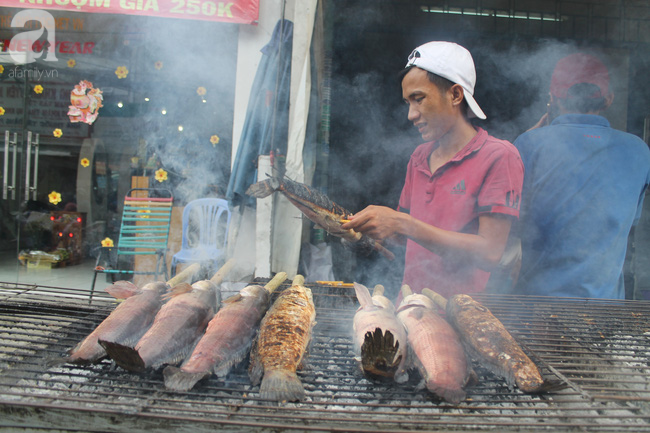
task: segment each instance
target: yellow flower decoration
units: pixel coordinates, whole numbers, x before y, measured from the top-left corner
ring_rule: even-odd
[[[137,213],[151,213],[151,210],[145,209],[147,210],[138,210]],[[147,215],[143,215],[142,218],[149,218],[149,216]]]
[[[101,241],[101,246],[104,247],[114,247],[114,242],[111,238],[107,237]]]
[[[40,85],[36,85],[33,90],[34,90],[35,93],[40,94],[44,91],[43,86],[39,84]]]
[[[84,158],[80,160],[80,165],[84,167],[88,167],[90,164],[90,160],[89,162],[88,158]]]
[[[115,71],[116,76],[117,74],[118,79],[121,79],[126,78],[129,72],[126,66],[119,66]]]
[[[61,129],[60,128],[56,128],[53,132],[53,136],[57,138],[60,138],[63,134]]]
[[[212,135],[210,139],[211,144],[212,142],[213,147],[217,144],[219,143],[220,139],[217,135]]]
[[[164,169],[160,168],[155,173],[155,180],[162,182],[168,179],[168,174]]]
[[[154,64],[155,69],[160,70],[163,68],[163,62],[161,61],[156,61]]]
[[[0,116],[4,115],[5,113],[5,109],[2,107],[0,107]]]
[[[4,72],[4,68],[1,64],[0,67],[0,74]]]
[[[74,68],[76,65],[76,61],[73,59],[69,59],[67,62],[67,66],[70,68]]]
[[[197,88],[197,93],[199,96],[203,96],[207,93],[207,89],[205,87],[201,86]]]
[[[61,202],[62,198],[60,193],[55,191],[52,191],[48,196],[49,202],[55,205],[56,205]]]

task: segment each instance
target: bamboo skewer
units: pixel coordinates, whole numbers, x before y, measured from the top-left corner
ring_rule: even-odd
[[[194,263],[170,279],[167,283],[170,287],[172,287],[183,282],[187,279],[189,279],[196,273],[200,270],[200,266],[198,263]]]
[[[410,287],[411,286],[409,286],[405,284],[401,288],[402,297],[405,298],[408,296],[412,295],[413,293]]]
[[[292,282],[292,285],[304,285],[305,279],[303,275],[297,274],[294,278]]]
[[[270,295],[271,294],[272,294],[274,290],[282,284],[287,278],[287,273],[285,272],[278,272],[273,278],[273,279],[268,282],[264,287]]]
[[[213,284],[219,285],[223,280],[227,274],[231,271],[235,264],[235,259],[231,258],[218,270],[210,280]]]
[[[423,294],[428,297],[432,300],[444,311],[446,311],[447,303],[447,299],[445,298],[441,295],[431,290],[431,289],[426,288],[422,290]]]

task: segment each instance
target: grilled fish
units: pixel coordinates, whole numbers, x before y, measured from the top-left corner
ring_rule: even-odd
[[[393,379],[399,383],[405,382],[409,378],[405,368],[407,359],[407,341],[406,330],[396,317],[393,303],[383,295],[383,287],[378,284],[371,298],[368,288],[355,282],[354,286],[357,298],[361,305],[353,319],[353,338],[355,354],[363,374],[372,379]]]
[[[151,327],[142,337],[134,347],[113,341],[100,339],[99,343],[103,346],[110,358],[126,370],[139,372],[149,368],[157,368],[166,364],[176,364],[183,360],[203,333],[208,323],[214,315],[220,304],[220,293],[216,284],[208,280],[201,280],[192,285],[186,284],[175,287],[171,298],[158,312]]]
[[[104,339],[109,339],[126,345],[135,344],[150,327],[157,313],[164,302],[162,296],[169,289],[169,285],[187,279],[199,269],[198,265],[190,266],[167,283],[161,282],[150,283],[141,288],[128,281],[118,281],[104,290],[117,299],[124,299],[95,329],[74,348],[70,351],[67,357],[54,359],[48,362],[50,366],[64,363],[85,364],[98,362],[107,356],[104,349],[97,340]]]
[[[393,260],[396,256],[378,242],[368,236],[355,231],[351,229],[345,230],[341,228],[344,219],[352,213],[335,203],[328,197],[304,184],[285,178],[273,177],[253,184],[247,189],[246,194],[257,198],[264,198],[269,196],[274,192],[279,191],[309,219],[332,235],[342,238],[346,244],[363,254],[367,255],[376,250],[389,260]]]
[[[409,345],[412,351],[411,359],[413,363],[421,373],[427,389],[447,402],[458,404],[466,398],[466,393],[463,388],[468,382],[470,378],[470,368],[461,341],[452,327],[439,315],[435,311],[436,306],[432,300],[422,294],[411,294],[407,285],[402,288],[403,299],[397,311],[398,319],[406,326]]]
[[[459,334],[470,356],[476,359],[490,371],[505,378],[509,385],[516,384],[522,391],[531,393],[540,391],[544,384],[544,380],[539,370],[535,364],[523,351],[516,341],[497,318],[485,307],[468,295],[461,294],[452,297],[445,303],[442,297],[427,291],[426,294],[436,301],[445,310],[449,321]]]
[[[263,316],[269,307],[271,294],[287,277],[286,273],[280,272],[265,287],[258,285],[250,285],[244,288],[237,294],[223,301],[223,306],[209,323],[205,333],[194,349],[191,355],[180,367],[168,366],[163,370],[165,383],[167,388],[179,391],[188,391],[201,379],[213,373],[221,377],[226,376],[232,367],[244,359],[250,349],[254,335]]]
[[[262,320],[257,340],[251,352],[251,364],[249,368],[249,375],[254,386],[261,381],[260,392],[262,398],[270,400],[283,401],[302,401],[305,397],[303,385],[295,372],[302,361],[311,338],[311,332],[315,322],[316,313],[310,289],[304,286],[304,277],[297,275],[294,279],[291,286],[280,294]]]
[[[97,327],[74,348],[70,351],[67,357],[49,361],[48,365],[55,365],[61,363],[86,364],[98,362],[106,357],[106,350],[98,343],[98,339],[109,339],[126,344],[135,344],[139,339],[150,327],[156,314],[163,303],[162,296],[168,289],[167,283],[161,282],[149,283],[140,289],[132,283],[125,281],[118,281],[104,290],[118,299],[125,299]]]

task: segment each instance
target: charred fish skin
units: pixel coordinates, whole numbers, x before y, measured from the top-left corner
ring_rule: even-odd
[[[169,389],[180,391],[188,391],[201,379],[212,374],[222,377],[226,376],[232,367],[245,358],[251,346],[254,335],[260,322],[270,303],[270,295],[264,287],[257,285],[244,287],[240,293],[225,300],[222,307],[209,323],[204,335],[196,346],[190,357],[184,362],[180,368],[169,366],[164,369],[165,386]]]
[[[355,282],[354,286],[357,297],[361,305],[353,319],[353,340],[355,356],[363,375],[374,380],[394,380],[399,383],[405,382],[409,378],[406,372],[407,352],[407,343],[406,330],[396,317],[393,303],[386,297],[376,294],[371,296],[367,287]]]
[[[486,308],[468,295],[456,295],[448,300],[446,308],[447,317],[459,334],[469,353],[490,371],[505,378],[510,385],[516,384],[518,388],[525,392],[531,393],[538,392],[544,384],[544,380],[539,370],[535,364],[523,351],[517,342],[498,319]]]
[[[156,316],[152,325],[133,348],[129,346],[106,340],[100,340],[108,355],[121,367],[130,371],[140,372],[148,368],[155,369],[167,364],[177,364],[183,360],[201,336],[220,303],[220,292],[214,284],[207,280],[202,280],[192,285],[190,291],[175,295],[162,307]]]
[[[311,339],[311,333],[315,322],[316,312],[312,296],[311,290],[303,285],[304,279],[296,278],[292,285],[283,291],[275,301],[262,320],[254,349],[251,353],[251,365],[249,369],[249,374],[252,382],[255,386],[261,379],[260,394],[263,399],[279,401],[302,401],[305,397],[304,388],[296,372],[303,359]]]
[[[353,213],[334,202],[327,196],[311,188],[304,184],[293,181],[287,178],[282,179],[273,177],[252,185],[247,189],[246,194],[257,198],[264,198],[278,190],[309,219],[332,235],[342,238],[343,243],[362,254],[367,255],[376,250],[390,261],[395,258],[393,253],[368,236],[353,230],[345,230],[341,228],[342,224],[341,219],[345,219]]]
[[[98,362],[107,356],[105,349],[99,343],[99,339],[108,339],[128,345],[135,344],[149,328],[163,303],[162,296],[168,289],[167,284],[160,282],[150,283],[139,289],[131,283],[124,281],[118,281],[105,290],[115,296],[125,298],[95,329],[74,348],[70,351],[67,357],[50,361],[49,365],[56,365],[61,363],[86,364]]]
[[[440,316],[434,310],[434,303],[423,295],[415,294],[404,298],[398,309],[397,316],[407,330],[408,342],[412,352],[412,362],[420,372],[428,390],[450,403],[457,404],[466,399],[466,393],[463,387],[467,384],[470,377],[470,368],[460,339],[452,327]]]

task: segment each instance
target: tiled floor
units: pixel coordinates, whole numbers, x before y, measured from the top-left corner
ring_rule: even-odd
[[[22,283],[48,286],[90,290],[94,273],[95,259],[90,257],[80,264],[61,268],[49,269],[43,266],[32,266],[30,267],[23,265],[18,261],[14,252],[0,252],[0,282]],[[104,275],[99,275],[96,282],[95,290],[103,290],[108,284]]]

